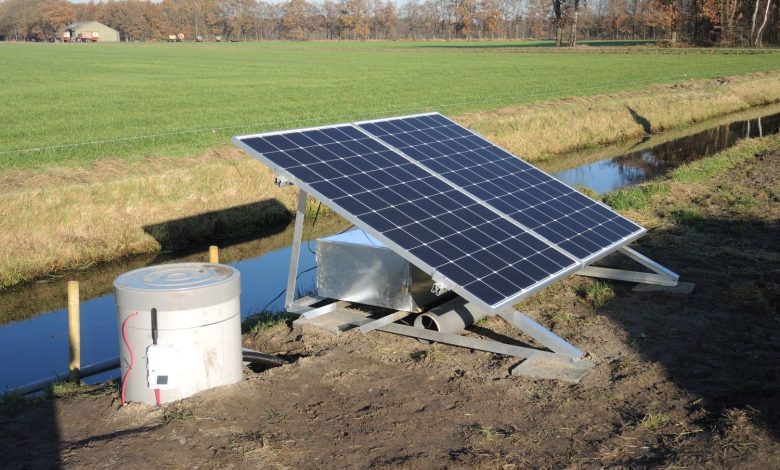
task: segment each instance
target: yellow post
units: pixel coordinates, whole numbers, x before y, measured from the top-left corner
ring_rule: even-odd
[[[209,247],[209,262],[211,263],[218,264],[219,262],[219,258],[218,247],[214,245],[213,245]]]
[[[68,310],[69,332],[69,339],[70,361],[69,365],[70,379],[73,381],[78,381],[80,377],[80,310],[79,287],[78,281],[68,281]]]

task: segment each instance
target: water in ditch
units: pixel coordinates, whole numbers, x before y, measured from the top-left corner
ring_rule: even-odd
[[[0,392],[51,377],[67,375],[68,355],[66,281],[73,279],[80,280],[82,301],[81,307],[82,367],[118,355],[118,332],[112,286],[113,279],[124,272],[152,264],[208,260],[207,252],[185,254],[140,256],[8,290],[0,294]],[[639,141],[578,153],[542,164],[543,169],[570,185],[585,186],[602,193],[655,178],[682,164],[710,155],[733,145],[741,138],[777,133],[780,128],[780,105],[771,105],[662,134],[647,136]],[[280,310],[283,306],[283,295],[273,300],[285,287],[289,265],[292,225],[282,227],[255,240],[234,243],[221,247],[220,260],[236,267],[242,275],[241,314],[244,318],[263,309]],[[344,230],[349,225],[333,213],[320,216],[315,227],[308,226],[304,233],[310,239]],[[300,271],[314,266],[313,241],[301,250]],[[298,284],[305,290],[314,287],[316,270],[302,274]],[[117,376],[116,370],[90,378],[95,382]]]
[[[742,138],[764,136],[777,133],[780,129],[780,105],[770,105],[712,121],[704,122],[688,128],[655,135],[647,135],[637,141],[578,153],[539,165],[560,180],[574,187],[587,187],[601,194],[656,178],[686,163],[714,154],[732,146]]]

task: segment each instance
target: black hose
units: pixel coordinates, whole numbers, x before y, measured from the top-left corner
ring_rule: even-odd
[[[271,367],[276,367],[288,364],[287,360],[268,354],[244,348],[242,351],[242,357],[244,362],[259,364]]]

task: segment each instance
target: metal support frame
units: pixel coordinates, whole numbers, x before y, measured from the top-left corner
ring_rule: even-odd
[[[295,298],[296,290],[295,292],[298,274],[298,269],[302,239],[307,199],[307,194],[304,190],[299,188],[299,195],[294,227],[293,242],[291,248],[291,256],[285,300],[285,307],[289,312],[292,309]]]
[[[658,285],[674,287],[678,285],[679,275],[661,265],[629,247],[623,246],[617,250],[653,272],[651,273],[623,270],[610,268],[587,266],[574,273],[584,276],[616,280],[622,281]]]
[[[364,334],[374,330],[392,334],[415,338],[424,342],[434,342],[518,358],[524,360],[510,369],[511,375],[521,375],[533,378],[553,379],[571,383],[578,383],[597,363],[585,358],[582,352],[523,314],[517,311],[503,312],[499,315],[552,351],[504,343],[499,341],[431,330],[399,324],[394,322],[408,316],[411,312],[397,311],[377,319],[366,318],[365,313],[348,308],[332,308],[338,301],[323,307],[311,308],[303,317],[311,315],[313,319],[303,318],[303,325],[309,321],[327,330],[337,334],[353,327],[359,327]],[[318,302],[322,299],[307,297],[296,302],[301,309],[307,309],[304,304],[310,302]],[[314,317],[319,316],[328,317],[327,313],[331,313],[335,322],[318,323],[323,320]]]
[[[397,311],[393,313],[380,318],[361,325],[360,329],[362,333],[366,334],[374,330],[379,329],[385,326],[389,325],[410,315],[411,315],[411,312],[405,311]]]
[[[522,358],[542,357],[563,362],[569,362],[581,359],[585,355],[581,351],[522,313],[516,310],[503,312],[498,315],[553,352],[528,347],[511,345],[492,340],[467,337],[454,334],[396,324],[394,322],[413,314],[406,311],[397,311],[377,319],[364,318],[361,314],[348,308],[348,302],[337,301],[318,308],[307,307],[323,300],[316,297],[305,297],[294,303],[298,311],[303,312],[301,316],[308,320],[339,310],[355,313],[350,323],[358,327],[365,334],[375,330],[441,343]]]
[[[575,383],[596,364],[584,358],[585,354],[526,315],[516,310],[507,310],[497,314],[502,318],[533,339],[549,351],[523,346],[507,344],[496,340],[478,338],[402,325],[395,322],[412,314],[406,311],[396,311],[377,319],[364,318],[363,313],[350,309],[348,302],[339,301],[320,307],[312,308],[311,306],[323,300],[317,297],[306,297],[294,302],[294,306],[301,313],[305,321],[337,311],[347,327],[358,327],[365,334],[378,331],[415,338],[421,340],[494,353],[533,361],[522,367],[518,366],[513,374],[558,379]],[[343,326],[338,329],[343,332]]]
[[[527,359],[534,357],[542,357],[549,360],[558,361],[562,363],[576,361],[578,358],[525,347],[512,345],[492,340],[468,337],[450,333],[444,333],[432,330],[423,329],[397,324],[389,324],[378,328],[378,330],[399,335],[407,336],[445,344],[510,356]]]
[[[512,310],[500,313],[499,316],[526,334],[534,339],[543,346],[560,355],[576,358],[580,358],[585,354],[572,345],[550,331],[526,315],[516,310]]]
[[[409,327],[398,328],[392,323],[409,315],[409,312],[396,312],[379,319],[361,323],[361,330],[365,333],[377,330],[465,347],[514,356],[528,358],[534,356],[556,357],[564,359],[577,359],[583,356],[582,352],[535,321],[521,312],[510,309],[497,313],[505,320],[553,352],[548,352],[517,346],[510,346],[495,341],[481,340]],[[295,296],[306,206],[308,194],[299,187],[299,193],[291,251],[290,265],[285,300],[286,311],[300,314],[307,320],[330,313],[347,306],[347,302],[337,301],[315,308],[311,306],[325,299],[309,296],[296,300]],[[624,247],[620,249],[641,264],[660,273],[675,277],[675,285],[677,275],[657,264],[633,250]],[[577,273],[584,274],[582,270],[593,269],[606,269],[585,267]],[[440,288],[448,290],[446,285],[439,285]],[[649,273],[644,276],[654,276]]]

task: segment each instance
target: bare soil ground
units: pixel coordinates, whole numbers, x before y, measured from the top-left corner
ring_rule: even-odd
[[[6,401],[0,408],[0,468],[74,467],[181,468],[658,468],[780,468],[780,263],[780,151],[757,155],[703,184],[671,186],[655,216],[671,221],[651,229],[638,248],[698,286],[692,296],[635,293],[629,283],[600,284],[577,276],[555,285],[522,305],[529,314],[588,353],[599,363],[578,385],[510,376],[507,370],[518,361],[501,356],[438,345],[426,346],[414,340],[377,332],[365,336],[355,330],[339,336],[281,325],[245,336],[245,346],[289,357],[293,363],[276,369],[247,372],[245,380],[157,409],[137,404],[120,407],[115,384],[36,401]],[[517,332],[497,317],[476,324],[468,334],[523,342]],[[695,217],[683,210],[696,206]]]

